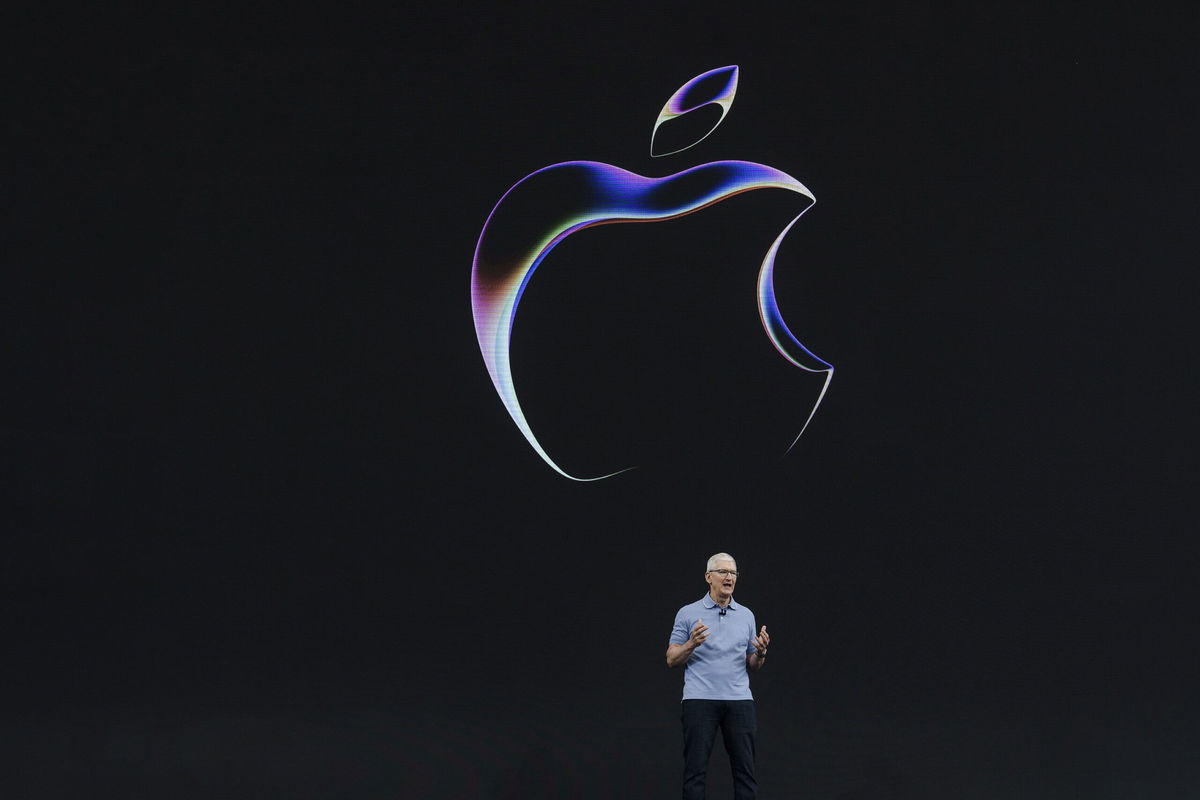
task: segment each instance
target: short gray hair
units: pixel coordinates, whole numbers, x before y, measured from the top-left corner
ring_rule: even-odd
[[[708,559],[706,567],[706,572],[713,571],[716,567],[716,562],[722,560],[732,561],[736,564],[736,559],[734,559],[732,555],[724,552],[720,552],[713,555]]]

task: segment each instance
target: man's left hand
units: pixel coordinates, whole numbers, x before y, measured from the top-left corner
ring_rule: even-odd
[[[760,631],[753,641],[753,644],[756,649],[758,656],[761,658],[766,656],[770,640],[767,630],[765,625],[761,627]]]

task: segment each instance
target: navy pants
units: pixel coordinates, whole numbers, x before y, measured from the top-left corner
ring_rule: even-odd
[[[723,701],[719,700],[683,700],[681,715],[684,744],[683,800],[704,800],[708,765],[717,730],[721,730],[733,777],[735,800],[753,800],[758,795],[754,769],[755,746],[757,725],[754,700]]]

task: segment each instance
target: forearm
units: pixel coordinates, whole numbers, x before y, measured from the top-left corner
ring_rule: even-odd
[[[766,659],[766,655],[761,655],[757,652],[747,653],[746,660],[746,667],[748,671],[755,672],[759,670],[765,665]]]
[[[669,644],[666,654],[666,663],[668,668],[674,668],[686,664],[695,650],[697,645],[690,642],[683,644]]]

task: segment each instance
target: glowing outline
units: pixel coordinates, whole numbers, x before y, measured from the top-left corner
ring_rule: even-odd
[[[773,282],[775,258],[782,240],[803,214],[816,203],[814,195],[796,179],[772,167],[747,161],[720,161],[703,164],[663,178],[648,178],[611,165],[590,161],[570,161],[548,166],[527,175],[505,192],[490,213],[482,229],[474,254],[471,287],[473,316],[480,349],[494,386],[513,421],[540,457],[559,474],[576,481],[595,481],[627,471],[623,470],[594,478],[580,478],[570,475],[553,461],[535,437],[520,405],[512,378],[510,356],[511,336],[519,301],[534,272],[554,247],[574,232],[605,223],[662,221],[687,215],[740,193],[762,188],[781,188],[806,196],[811,202],[785,226],[769,248],[760,267],[757,290],[760,319],[774,347],[792,364],[807,371],[828,374],[818,399],[788,451],[792,449],[815,414],[832,378],[834,367],[813,354],[789,331],[778,309]],[[560,170],[578,170],[595,192],[590,206],[554,225],[513,260],[499,264],[489,261],[486,252],[489,227],[498,209],[516,191],[538,177]],[[702,171],[715,173],[728,172],[727,180],[690,202],[672,206],[653,206],[654,192]]]
[[[739,69],[737,64],[706,71],[686,82],[670,97],[660,111],[653,128],[651,138],[651,157],[658,157],[676,154],[697,145],[715,131],[728,113],[735,97],[738,83]],[[721,115],[709,130],[695,141],[681,148],[665,153],[655,153],[654,144],[658,130],[666,122],[706,106],[715,104],[721,108]],[[715,97],[684,107],[682,103],[684,98],[693,87],[705,79],[723,72],[730,72],[730,79],[721,92]]]

